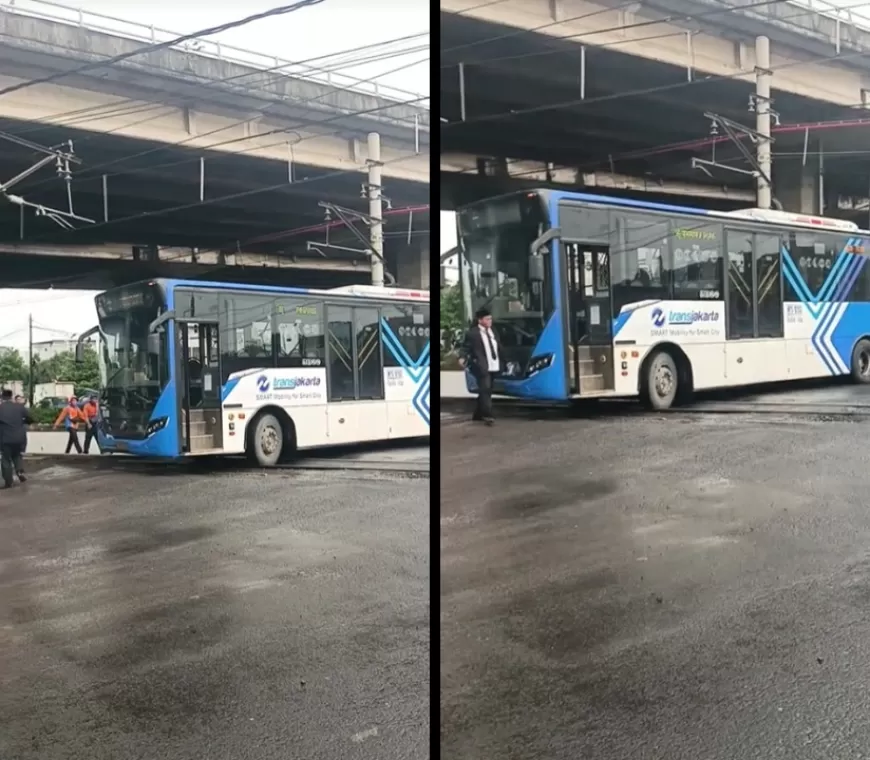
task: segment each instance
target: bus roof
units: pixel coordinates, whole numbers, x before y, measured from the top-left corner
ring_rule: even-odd
[[[863,230],[853,223],[835,218],[792,213],[783,211],[751,208],[728,212],[713,211],[692,206],[684,206],[568,191],[545,189],[522,191],[528,194],[536,193],[555,201],[564,200],[640,210],[658,211],[667,213],[710,217],[722,220],[739,220],[751,223],[761,223],[781,227],[802,227],[833,232],[846,233],[870,237],[870,230]]]
[[[344,286],[330,289],[312,289],[210,281],[157,278],[148,282],[159,282],[168,288],[182,288],[250,291],[264,293],[318,295],[340,295],[381,300],[397,300],[429,303],[430,299],[429,291],[396,287],[380,287],[361,285]]]

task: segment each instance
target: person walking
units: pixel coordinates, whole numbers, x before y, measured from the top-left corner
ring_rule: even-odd
[[[476,324],[470,328],[466,334],[460,366],[469,370],[477,382],[478,388],[477,404],[472,419],[490,425],[494,423],[492,403],[493,380],[500,371],[502,364],[502,347],[492,327],[493,322],[491,313],[486,309],[479,309],[475,315]]]
[[[78,424],[87,422],[83,410],[79,407],[77,399],[73,396],[69,401],[68,405],[62,410],[54,424],[54,428],[58,428],[63,423],[69,435],[65,453],[68,455],[73,447],[79,454],[83,453],[81,444],[78,438]]]
[[[22,395],[16,395],[15,398],[15,402],[20,405],[26,407],[26,398]],[[25,453],[26,455],[27,445],[27,429],[25,429],[24,443],[21,450],[22,460]]]
[[[99,419],[99,407],[96,395],[90,395],[88,399],[83,406],[82,410],[85,420],[86,430],[85,428],[84,454],[89,454],[91,442],[96,439],[97,435]]]
[[[26,425],[31,424],[32,420],[28,410],[23,404],[15,403],[12,391],[7,389],[0,392],[0,471],[5,489],[13,486],[13,478],[16,474],[20,482],[24,483],[27,479],[24,473],[22,458],[22,450],[26,445]]]

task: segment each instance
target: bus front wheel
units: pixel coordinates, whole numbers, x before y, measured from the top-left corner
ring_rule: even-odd
[[[653,355],[647,364],[643,387],[643,399],[648,407],[655,410],[664,410],[670,408],[677,397],[679,389],[679,375],[676,363],[671,355],[665,351],[660,351]]]
[[[276,465],[279,461],[282,453],[284,441],[284,432],[281,423],[274,415],[266,413],[256,419],[249,439],[248,448],[249,457],[257,464],[263,467],[271,467]]]
[[[870,340],[866,339],[860,339],[853,349],[851,364],[851,373],[855,381],[864,384],[870,383]]]

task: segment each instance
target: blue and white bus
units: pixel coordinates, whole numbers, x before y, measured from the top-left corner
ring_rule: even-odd
[[[245,454],[262,466],[274,465],[297,450],[326,446],[429,436],[430,320],[429,293],[416,290],[351,286],[324,291],[160,279],[112,289],[95,298],[99,324],[79,338],[79,358],[86,338],[98,337],[102,380],[102,419],[97,441],[104,452],[122,452],[144,457],[175,458],[198,455]]]
[[[467,316],[487,306],[504,347],[505,370],[493,386],[497,394],[540,400],[641,396],[652,408],[665,409],[697,390],[850,374],[859,382],[870,383],[870,276],[865,249],[870,233],[847,221],[756,209],[722,212],[543,189],[500,197],[469,206],[457,212],[460,259],[460,284]]]

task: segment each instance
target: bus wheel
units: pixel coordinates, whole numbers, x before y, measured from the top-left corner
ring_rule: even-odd
[[[851,364],[851,373],[855,381],[861,383],[870,383],[870,340],[866,339],[860,339],[853,349]]]
[[[271,414],[266,413],[260,416],[255,422],[254,428],[249,439],[248,450],[249,457],[259,465],[265,467],[273,467],[279,462],[283,448],[284,436],[283,428],[279,420]]]
[[[649,407],[655,410],[664,410],[670,408],[677,396],[679,387],[677,366],[674,360],[667,351],[659,351],[650,358],[647,368],[643,391],[644,400]]]

